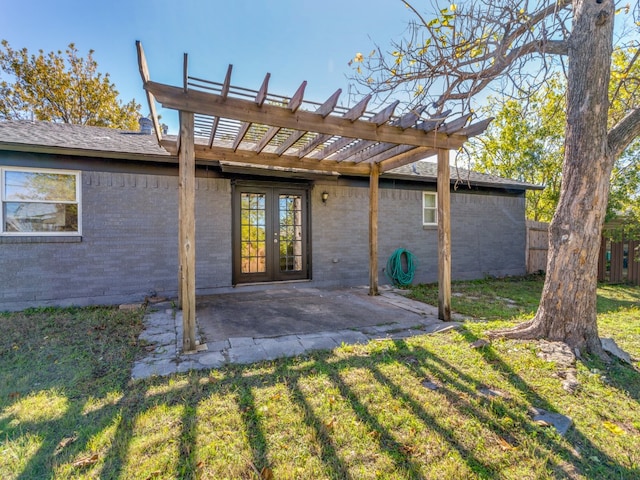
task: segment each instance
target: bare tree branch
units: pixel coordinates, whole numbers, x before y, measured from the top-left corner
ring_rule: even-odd
[[[616,158],[621,155],[624,150],[637,138],[640,136],[640,108],[636,108],[632,110],[619,122],[610,130],[607,137],[609,148],[613,157]]]

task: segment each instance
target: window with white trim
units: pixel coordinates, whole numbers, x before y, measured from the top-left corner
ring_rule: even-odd
[[[4,235],[81,235],[81,210],[80,193],[81,177],[79,171],[9,167],[0,167],[0,196],[1,202],[0,221],[0,233]]]
[[[436,193],[432,192],[423,192],[423,226],[430,226],[437,225],[437,198]]]

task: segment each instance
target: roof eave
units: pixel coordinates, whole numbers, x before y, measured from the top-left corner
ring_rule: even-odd
[[[485,187],[497,189],[526,190],[543,190],[545,186],[531,185],[533,184],[510,183],[494,182],[452,177],[450,181],[452,184],[461,183],[479,187]],[[381,175],[381,178],[404,180],[419,182],[428,182],[432,183],[437,181],[437,176],[406,175],[394,173],[386,173]]]
[[[30,153],[47,154],[76,156],[140,161],[159,162],[167,162],[171,163],[176,162],[176,157],[169,154],[149,154],[129,152],[120,152],[104,150],[97,150],[56,146],[38,145],[9,142],[0,142],[0,150],[5,151],[13,151]]]

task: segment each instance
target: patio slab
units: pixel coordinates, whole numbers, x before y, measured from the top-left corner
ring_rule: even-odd
[[[259,291],[248,293],[241,292],[199,297],[197,303],[198,325],[207,342],[227,339],[233,337],[269,337],[296,334],[304,334],[406,322],[421,323],[427,315],[426,310],[420,311],[414,306],[412,311],[398,305],[412,305],[420,304],[397,295],[392,296],[393,305],[386,296],[370,297],[365,288],[326,290],[307,287]]]
[[[153,305],[144,317],[145,329],[139,337],[155,345],[145,358],[136,361],[132,370],[132,379],[139,379],[193,370],[219,368],[227,364],[246,364],[303,354],[315,350],[330,350],[343,344],[366,343],[371,340],[388,338],[398,339],[457,328],[461,323],[439,321],[433,307],[403,297],[388,291],[377,297],[368,296],[365,289],[321,290],[313,288],[292,288],[216,295],[200,298],[197,303],[197,340],[202,348],[197,353],[182,353],[182,313],[169,308],[170,303]]]

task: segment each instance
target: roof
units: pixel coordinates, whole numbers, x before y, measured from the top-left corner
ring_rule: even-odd
[[[154,135],[137,132],[118,130],[109,128],[39,121],[7,121],[0,123],[0,150],[11,150],[47,153],[79,155],[108,158],[147,159],[154,159],[171,158],[170,154],[163,148],[159,146]]]
[[[531,189],[538,190],[544,187],[520,181],[472,171],[452,166],[450,170],[451,183],[456,182],[477,186],[494,187],[498,187],[521,190]],[[382,177],[414,180],[418,179],[427,180],[437,180],[437,164],[426,161],[420,161],[413,164],[396,168],[383,175]]]
[[[159,145],[154,135],[108,128],[37,121],[0,121],[0,150],[8,150],[41,153],[48,153],[111,158],[156,160],[173,162],[177,159]],[[451,172],[451,180],[478,186],[519,189],[538,189],[542,187],[527,183],[452,167]],[[425,161],[418,162],[393,169],[383,174],[383,178],[429,181],[435,181],[437,177],[437,164]],[[219,164],[224,171],[233,172],[234,168],[264,170],[268,169],[277,172],[290,172],[303,173],[302,169],[271,167],[234,162],[220,161]],[[337,172],[303,170],[308,173],[330,175],[336,175]]]

